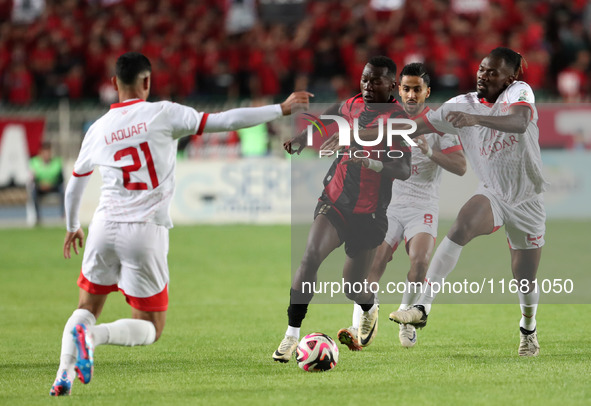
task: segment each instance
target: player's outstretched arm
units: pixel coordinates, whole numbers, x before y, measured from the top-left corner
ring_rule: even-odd
[[[415,139],[422,153],[444,169],[459,176],[463,176],[465,174],[467,167],[464,153],[460,150],[445,154],[438,149],[432,149],[423,134]]]
[[[291,114],[294,107],[299,106],[305,107],[309,106],[309,97],[314,96],[310,93],[306,92],[293,92],[282,104],[269,105],[258,107],[238,108],[216,113],[208,114],[205,124],[202,131],[212,133],[227,131],[231,131],[250,127],[271,121],[287,114]]]
[[[478,125],[504,132],[510,133],[523,134],[526,130],[532,117],[532,111],[529,106],[521,105],[515,105],[510,107],[508,115],[502,116],[495,116],[475,115],[457,111],[453,111],[447,114],[446,118],[454,127],[459,128]]]

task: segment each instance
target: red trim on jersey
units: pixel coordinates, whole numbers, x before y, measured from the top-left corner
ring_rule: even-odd
[[[491,103],[487,102],[485,98],[480,98],[479,101],[480,103],[485,105],[490,108],[492,108],[494,105],[494,103]]]
[[[142,311],[151,312],[155,312],[166,311],[168,307],[168,285],[165,285],[164,289],[159,293],[149,297],[136,297],[129,295],[122,290],[124,289],[119,289],[125,296],[127,302],[131,307]]]
[[[533,108],[530,103],[523,101],[518,101],[520,102],[516,102],[509,105],[509,109],[510,108],[515,105],[525,105],[530,108],[530,114],[531,112],[530,120],[534,118],[534,112]]]
[[[204,113],[197,131],[196,135],[202,135],[204,128],[206,124],[207,118],[208,120],[209,113]]]
[[[456,145],[451,147],[441,150],[441,152],[444,154],[449,154],[456,151],[460,151],[463,149],[462,146],[463,145]]]
[[[81,270],[77,283],[79,287],[83,289],[89,293],[99,295],[104,295],[118,290],[117,284],[111,285],[101,285],[91,282],[85,277]]]
[[[136,100],[132,100],[118,103],[111,104],[110,108],[112,109],[117,108],[124,107],[135,104],[140,102],[144,102],[144,100],[140,99],[134,99]]]
[[[420,117],[423,121],[429,128],[433,130],[432,132],[438,133],[441,134],[435,127],[431,124],[426,116],[427,115],[422,115],[424,116],[420,116]]]
[[[89,173],[79,174],[74,171],[73,171],[72,175],[75,177],[83,177],[91,175],[93,173],[93,169],[92,171],[88,172]]]
[[[499,230],[501,226],[494,226],[492,231],[491,234]]]

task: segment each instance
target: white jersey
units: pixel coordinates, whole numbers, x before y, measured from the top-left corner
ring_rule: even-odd
[[[502,200],[510,204],[517,204],[531,199],[544,191],[547,183],[542,176],[542,164],[539,144],[538,114],[534,104],[535,100],[533,92],[527,83],[516,80],[503,91],[494,104],[490,104],[478,99],[476,92],[469,93],[452,98],[435,111],[429,111],[425,117],[427,122],[440,131],[459,135],[465,154],[481,184]],[[527,105],[531,110],[531,119],[524,134],[507,133],[481,126],[473,126],[455,129],[446,119],[448,112],[459,111],[477,115],[500,116],[508,115],[510,106],[518,104]]]
[[[87,132],[74,168],[74,176],[86,176],[91,174],[95,166],[99,166],[103,182],[100,201],[93,218],[116,222],[133,222],[152,223],[170,228],[172,224],[169,213],[170,204],[175,185],[174,178],[178,138],[189,135],[201,133],[207,118],[207,114],[198,112],[192,108],[167,101],[153,103],[135,99],[112,105],[110,111],[95,122]]]
[[[411,149],[411,175],[406,181],[394,180],[392,187],[392,194],[391,205],[401,204],[406,205],[411,204],[415,206],[426,207],[437,207],[439,199],[439,191],[441,180],[442,167],[423,154],[418,146],[413,146]],[[452,134],[426,133],[425,138],[432,149],[437,149],[446,154],[463,149],[457,136]]]

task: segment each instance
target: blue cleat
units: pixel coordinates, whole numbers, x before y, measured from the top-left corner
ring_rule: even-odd
[[[72,383],[68,377],[67,373],[64,369],[62,376],[57,378],[56,379],[50,391],[50,396],[65,396],[70,395]]]
[[[84,324],[77,324],[74,328],[72,332],[77,348],[77,360],[75,366],[75,370],[80,381],[84,384],[88,384],[92,378],[94,365],[93,356],[94,349],[92,341]]]

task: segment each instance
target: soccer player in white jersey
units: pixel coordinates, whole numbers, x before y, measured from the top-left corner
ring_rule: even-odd
[[[264,123],[290,113],[295,104],[308,105],[311,94],[304,92],[294,92],[281,104],[252,108],[241,108],[213,114],[199,112],[190,107],[166,101],[152,103],[146,101],[150,91],[151,75],[151,64],[143,54],[131,52],[120,56],[116,63],[116,76],[111,79],[120,100],[87,131],[66,192],[66,214],[67,230],[63,248],[64,258],[70,258],[72,246],[76,254],[84,241],[84,233],[77,218],[82,194],[95,167],[99,166],[103,181],[100,200],[91,224],[78,283],[80,288],[78,307],[69,318],[63,331],[60,363],[56,379],[50,391],[51,396],[70,395],[75,372],[84,384],[92,379],[94,346],[106,344],[128,346],[152,344],[159,338],[164,328],[168,301],[168,229],[172,227],[169,210],[174,190],[174,175],[178,138],[189,135],[234,130]],[[132,309],[131,319],[123,319],[110,323],[95,325],[109,292],[121,290]]]
[[[424,132],[430,127],[439,131],[457,134],[462,142],[465,153],[480,183],[475,195],[463,206],[450,230],[437,249],[427,272],[427,279],[430,283],[441,282],[454,269],[463,247],[475,237],[492,233],[504,224],[510,248],[513,276],[524,289],[518,292],[522,315],[520,322],[520,345],[517,352],[521,356],[537,356],[539,352],[535,319],[539,296],[539,292],[533,288],[544,242],[546,216],[542,196],[546,183],[542,175],[542,161],[538,142],[539,132],[537,125],[538,116],[533,91],[527,83],[517,80],[522,68],[522,56],[507,48],[497,48],[481,61],[477,74],[477,91],[452,98],[437,110],[428,112],[417,131]],[[428,287],[419,302],[409,309],[393,312],[389,318],[399,323],[413,324],[418,327],[424,326],[435,295]]]
[[[368,283],[378,282],[384,273],[387,264],[400,242],[404,240],[404,244],[410,259],[410,269],[407,275],[407,288],[403,294],[401,309],[415,303],[421,293],[420,287],[425,278],[437,235],[439,191],[442,168],[460,176],[466,172],[466,162],[458,136],[438,132],[422,135],[417,139],[418,147],[411,147],[411,177],[405,181],[395,180],[392,185],[392,199],[387,209],[388,229],[385,239],[376,252],[368,278]],[[430,110],[424,103],[430,94],[430,78],[422,63],[412,63],[405,66],[400,73],[399,93],[404,108],[411,118],[422,116]],[[338,332],[339,341],[348,346],[350,350],[357,351],[370,344],[361,342],[358,337],[358,333],[361,307],[354,303],[353,325]],[[401,344],[405,347],[412,347],[416,342],[415,326],[408,324],[400,324],[399,337]]]

